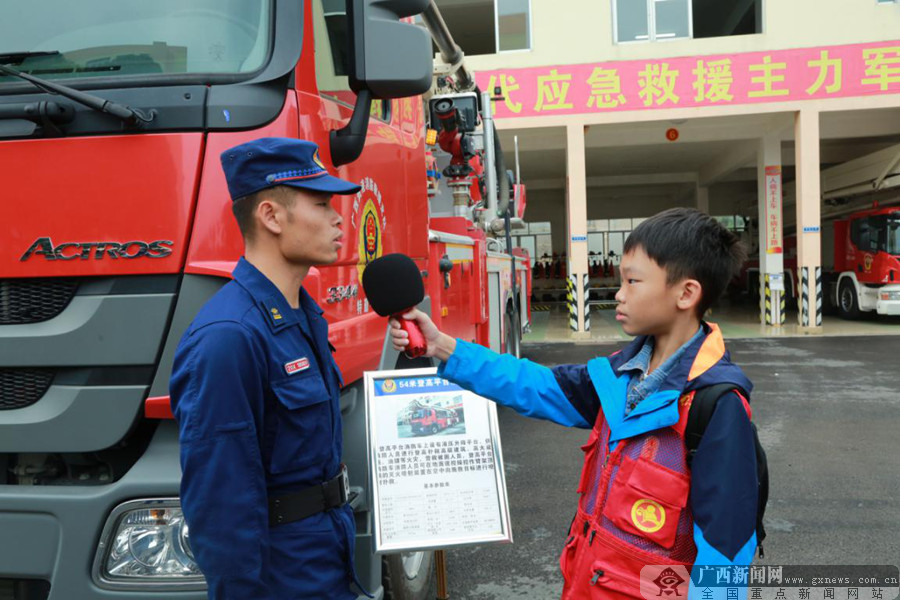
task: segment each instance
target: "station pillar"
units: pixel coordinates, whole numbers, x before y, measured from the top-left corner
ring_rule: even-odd
[[[577,124],[566,125],[566,168],[567,172],[566,185],[567,236],[566,241],[568,266],[567,299],[570,329],[573,337],[589,337],[590,325],[588,252],[587,235],[587,198],[585,148],[585,130],[583,125]]]
[[[783,219],[782,164],[780,135],[772,132],[759,139],[757,154],[757,183],[759,203],[759,270],[760,324],[781,328],[785,321],[785,297],[786,287],[783,258],[784,254]]]
[[[798,318],[801,331],[808,333],[822,332],[822,282],[821,249],[820,146],[819,113],[812,109],[802,109],[795,114],[796,210],[797,263],[798,267]]]
[[[696,189],[696,208],[701,212],[709,214],[709,188],[706,186],[700,186],[698,182]]]

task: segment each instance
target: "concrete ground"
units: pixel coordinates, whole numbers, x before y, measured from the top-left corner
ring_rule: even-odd
[[[780,327],[760,325],[757,307],[745,303],[716,306],[708,316],[708,320],[717,323],[727,339],[744,338],[809,336],[800,331],[796,309],[787,311],[786,323]],[[573,342],[569,327],[569,316],[566,303],[534,303],[532,307],[532,329],[523,339],[524,343],[559,342]],[[900,317],[867,316],[857,321],[848,321],[827,313],[823,318],[823,327],[820,335],[831,336],[875,335],[900,335]],[[613,342],[631,339],[622,330],[615,318],[614,302],[603,307],[592,306],[590,340],[574,340],[580,342]]]
[[[897,378],[900,371],[900,338],[889,336],[850,336],[839,339],[817,336],[801,338],[747,339],[729,341],[733,359],[743,367],[756,386],[751,399],[762,442],[768,453],[771,487],[765,522],[768,532],[765,558],[756,565],[900,564],[900,443],[897,438],[900,412]],[[524,418],[505,408],[499,409],[514,544],[474,546],[448,551],[450,598],[464,600],[558,599],[563,582],[556,562],[577,503],[576,486],[583,456],[578,447],[586,441],[589,432]],[[623,343],[531,343],[523,346],[524,357],[546,365],[586,361],[595,355],[605,355],[621,347]]]

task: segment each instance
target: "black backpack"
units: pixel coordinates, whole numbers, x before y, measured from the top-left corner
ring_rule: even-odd
[[[746,393],[732,383],[724,383],[698,389],[695,394],[689,411],[685,434],[685,443],[688,451],[687,462],[689,468],[718,401],[725,394],[732,391],[740,391],[746,398]],[[760,558],[765,557],[762,543],[766,536],[763,519],[768,498],[769,484],[769,479],[766,454],[760,442],[756,425],[751,421],[757,464],[758,498],[758,506],[756,518],[756,532]]]

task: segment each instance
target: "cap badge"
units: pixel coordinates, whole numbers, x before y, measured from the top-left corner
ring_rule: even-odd
[[[315,150],[312,158],[313,162],[323,170],[327,170],[326,169],[324,165],[319,156],[318,150],[319,149]]]

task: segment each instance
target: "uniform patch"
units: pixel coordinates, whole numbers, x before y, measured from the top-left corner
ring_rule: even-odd
[[[289,375],[308,369],[310,365],[308,358],[303,357],[287,363],[284,366],[286,373]]]
[[[639,530],[649,533],[653,533],[660,530],[664,526],[666,519],[666,513],[664,508],[658,503],[649,499],[639,499],[632,507],[631,513],[632,521]]]

